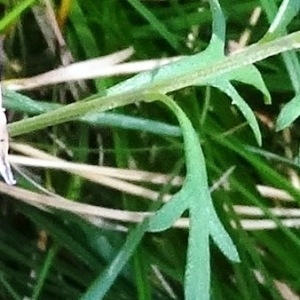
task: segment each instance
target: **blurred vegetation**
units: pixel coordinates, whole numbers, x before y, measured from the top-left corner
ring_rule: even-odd
[[[288,299],[300,299],[300,269],[299,200],[299,125],[296,119],[299,115],[300,68],[298,52],[281,44],[272,58],[269,43],[300,30],[299,1],[252,0],[246,1],[220,0],[221,11],[216,8],[212,16],[210,4],[216,5],[219,1],[179,0],[104,0],[18,1],[0,1],[3,14],[0,25],[3,36],[3,69],[4,99],[13,143],[24,143],[66,160],[91,165],[100,165],[168,174],[172,177],[190,175],[207,171],[208,179],[199,175],[199,185],[173,186],[171,178],[160,187],[148,181],[139,185],[158,192],[157,202],[124,191],[116,185],[112,188],[75,174],[49,168],[21,167],[21,173],[14,171],[19,187],[43,194],[41,187],[72,202],[133,212],[153,211],[159,208],[164,195],[184,190],[186,202],[202,193],[206,186],[212,187],[211,196],[219,218],[236,246],[240,259],[240,263],[227,260],[232,252],[222,249],[222,242],[210,230],[218,218],[207,216],[214,210],[200,205],[211,203],[200,201],[197,205],[200,219],[204,222],[206,241],[186,229],[172,228],[158,233],[145,221],[139,225],[118,221],[84,217],[83,213],[45,206],[36,206],[2,190],[0,229],[0,299]],[[61,83],[19,92],[9,91],[12,80],[34,76],[69,64],[111,54],[131,46],[135,49],[130,61],[182,56],[193,57],[177,72],[171,68],[162,75],[163,88],[157,84],[144,89],[152,95],[137,94],[144,87],[140,76],[126,87],[126,79],[133,75],[123,75]],[[225,60],[233,55],[240,57],[231,61],[232,69],[220,75],[212,68],[210,78],[197,81],[198,66]],[[188,117],[181,129],[171,107],[174,102],[163,96],[165,89]],[[199,264],[205,267],[198,269],[188,260],[202,257],[202,247],[197,254],[190,239],[198,239],[196,244],[211,250]],[[276,194],[266,197],[258,187],[274,187],[287,193],[294,201],[285,201]],[[196,279],[203,277],[203,294],[194,293],[188,272]],[[204,152],[205,166],[193,156],[189,166],[188,155],[199,150]],[[266,46],[265,54],[257,58],[248,46],[257,43],[257,48]],[[211,39],[212,34],[222,38],[222,11],[226,21],[226,37],[221,42]],[[238,211],[237,206],[259,209],[259,213],[251,215]],[[118,94],[118,87],[124,100],[115,100],[110,111],[107,102]],[[277,14],[279,25],[272,32],[269,27]],[[190,74],[192,82],[183,84],[183,77]],[[221,50],[224,44],[226,57],[214,51]],[[78,104],[66,119],[72,103]],[[184,207],[192,214],[193,203]],[[60,32],[65,40],[60,40],[54,29]],[[191,56],[206,50],[204,56]],[[184,127],[189,132],[183,141]],[[249,55],[254,58],[243,66]],[[194,142],[193,129],[199,138]],[[285,209],[285,214],[273,209]],[[195,148],[187,146],[192,140]],[[34,115],[40,115],[38,119],[30,119]],[[194,126],[189,128],[187,119]]]

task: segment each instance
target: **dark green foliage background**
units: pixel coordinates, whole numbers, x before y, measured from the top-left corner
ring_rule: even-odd
[[[240,217],[233,212],[232,204],[253,205],[262,208],[268,216],[272,217],[267,208],[271,202],[261,197],[254,186],[261,184],[281,188],[291,193],[298,202],[278,205],[296,207],[300,199],[299,194],[289,181],[287,175],[289,168],[300,169],[298,164],[289,165],[284,161],[286,148],[291,148],[295,158],[298,154],[299,134],[297,121],[290,127],[291,143],[287,145],[283,135],[260,121],[263,147],[258,147],[252,132],[241,114],[226,95],[212,87],[189,87],[171,94],[191,121],[197,132],[201,134],[201,143],[205,156],[210,186],[229,168],[235,165],[235,169],[229,178],[230,190],[220,189],[212,193],[217,212],[237,247],[241,260],[239,264],[230,263],[215,246],[211,244],[211,266],[212,270],[211,299],[283,299],[275,285],[274,279],[286,283],[296,294],[300,294],[299,269],[300,238],[298,230],[281,227],[275,230],[245,231],[239,227],[234,231],[229,225],[229,219],[235,219],[239,225]],[[0,299],[22,299],[26,296],[32,299],[79,299],[111,262],[126,240],[127,234],[95,227],[78,217],[61,211],[48,213],[27,205],[3,195],[1,203],[0,234]],[[208,46],[211,34],[211,15],[208,1],[190,0],[140,1],[151,15],[145,18],[145,10],[139,10],[138,1],[128,0],[74,0],[63,31],[69,49],[77,61],[98,57],[132,46],[136,50],[131,60],[137,60],[196,54]],[[16,141],[23,141],[67,159],[72,159],[50,138],[50,132],[74,153],[73,161],[98,165],[99,155],[99,134],[102,138],[105,165],[127,168],[133,160],[137,169],[185,176],[183,143],[178,134],[178,123],[173,114],[159,102],[128,105],[114,110],[118,115],[117,125],[108,118],[100,124],[86,124],[74,121],[16,137]],[[104,299],[172,299],[154,273],[153,265],[159,268],[178,299],[183,299],[187,236],[186,230],[171,229],[157,234],[146,234],[132,257],[106,295]],[[60,66],[59,56],[48,51],[45,41],[31,10],[27,9],[6,34],[4,47],[7,57],[6,78],[17,76],[11,73],[10,65],[15,59],[23,67],[20,76],[28,77]],[[60,171],[47,171],[29,170],[32,177],[43,185],[59,194],[75,201],[113,208],[146,211],[154,208],[149,201],[106,188]],[[293,98],[295,93],[281,55],[256,63],[272,97],[273,105],[265,105],[262,94],[250,87],[240,83],[236,85],[237,89],[256,114],[267,116],[273,126],[284,103]],[[226,42],[237,41],[245,29],[249,27],[249,18],[254,8],[259,5],[265,8],[263,1],[244,1],[224,0],[220,3],[227,22]],[[33,99],[45,102],[68,104],[79,100],[73,98],[66,85],[62,84],[23,93]],[[105,90],[130,76],[115,77],[88,81],[86,90],[79,90],[80,99],[98,93],[105,94]],[[176,127],[168,127],[171,131],[159,131],[159,123],[145,125],[131,131],[125,116],[129,116],[163,122]],[[252,28],[249,44],[255,43],[264,36],[270,26],[264,9],[257,25]],[[7,98],[10,120],[15,121],[21,119],[26,115],[25,107],[13,107],[13,99]],[[48,249],[44,252],[37,248],[38,235],[42,229],[48,233]],[[187,38],[192,28],[198,32],[191,48],[187,47]],[[298,15],[287,28],[292,32],[299,30],[300,19]],[[29,183],[20,177],[17,182],[21,186],[33,189]],[[264,277],[263,285],[255,276],[255,270]],[[269,1],[270,5],[279,5],[281,1]],[[273,152],[277,155],[277,161],[270,158]],[[224,212],[224,203],[230,208]]]

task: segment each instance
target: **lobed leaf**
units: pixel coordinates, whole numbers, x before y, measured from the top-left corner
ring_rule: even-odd
[[[276,122],[276,130],[278,131],[283,129],[287,127],[300,116],[300,95],[296,95],[294,98],[284,105],[279,114],[278,118]]]
[[[211,84],[216,87],[222,91],[229,96],[232,100],[232,104],[236,105],[242,114],[243,114],[252,130],[259,146],[262,144],[262,139],[258,123],[254,114],[254,113],[249,106],[244,100],[238,93],[231,83],[225,79],[217,79]]]

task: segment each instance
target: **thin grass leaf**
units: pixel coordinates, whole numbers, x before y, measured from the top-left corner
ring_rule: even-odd
[[[277,12],[277,14],[270,27],[267,34],[269,34],[273,36],[278,36],[283,34],[286,28],[286,27],[291,21],[298,13],[300,9],[300,2],[297,0],[283,0]]]
[[[300,65],[299,58],[295,52],[296,51],[291,51],[281,54],[282,56],[288,72],[291,82],[296,93],[297,95],[300,91],[300,80],[299,82],[300,74]],[[272,22],[272,21],[275,17],[277,13],[277,7],[275,1],[276,0],[260,0],[262,7],[265,11],[267,15],[267,17],[270,23]],[[282,34],[287,34],[287,30],[283,25],[281,31]],[[297,0],[295,1],[299,3]]]
[[[133,130],[142,131],[165,136],[181,136],[181,131],[179,127],[167,123],[144,118],[126,115],[125,114],[108,112],[100,113],[92,112],[75,119],[88,125],[107,127],[114,127]],[[62,104],[33,100],[30,98],[21,94],[8,90],[4,90],[4,107],[11,110],[31,115],[38,115],[64,106]]]
[[[0,281],[1,285],[5,288],[11,298],[12,299],[17,300],[21,300],[22,298],[14,289],[7,281],[4,276],[4,274],[0,273]]]
[[[151,284],[149,280],[149,274],[150,266],[148,262],[149,261],[146,256],[145,251],[143,251],[142,246],[140,246],[134,255],[133,259],[134,261],[135,277],[137,288],[138,299],[147,300],[151,300],[152,298],[152,291]]]
[[[294,198],[297,203],[300,203],[299,191],[292,185],[288,179],[283,176],[266,163],[263,162],[263,160],[255,155],[249,146],[245,146],[235,139],[227,139],[217,134],[216,128],[212,129],[212,132],[206,132],[212,139],[229,149],[237,153],[252,164],[255,169],[260,171],[262,178],[266,178],[270,183],[275,182],[277,187],[282,189],[286,191]],[[272,215],[268,215],[271,217],[272,219]],[[258,203],[255,203],[256,206]],[[263,207],[260,208],[264,209]]]
[[[87,23],[87,21],[85,15],[80,6],[78,1],[73,1],[71,10],[69,14],[69,18],[73,25],[74,30],[76,31],[77,37],[87,57],[97,57],[99,54],[99,50],[95,39]]]
[[[33,292],[31,299],[35,300],[39,299],[40,294],[43,287],[48,276],[49,271],[53,263],[54,258],[57,253],[58,248],[57,245],[53,245],[48,252],[40,273],[38,277],[38,280]]]
[[[67,226],[64,226],[62,221],[57,218],[55,223],[53,220],[53,216],[50,216],[40,211],[35,211],[32,207],[22,206],[22,212],[35,222],[40,224],[47,231],[52,233],[53,238],[57,241],[58,244],[65,247],[79,259],[85,263],[91,270],[97,269],[97,267],[100,263],[99,257],[93,255],[85,241],[77,239],[74,235],[71,235],[69,230],[68,230]],[[74,248],[76,250],[74,253]]]
[[[18,4],[14,6],[13,10],[8,13],[5,17],[0,20],[0,32],[2,32],[10,25],[17,20],[24,11],[32,5],[33,5],[36,0],[25,0],[23,1],[19,1],[19,3]]]
[[[150,24],[161,36],[165,38],[165,39],[174,49],[178,50],[180,45],[175,35],[170,32],[161,21],[158,20],[158,19],[141,1],[137,0],[126,0],[150,23]]]
[[[103,299],[109,289],[126,263],[127,263],[130,258],[143,237],[148,226],[146,219],[145,221],[141,223],[131,230],[124,244],[108,268],[102,273],[100,275],[89,288],[86,292],[81,298],[81,300],[86,300]]]
[[[227,194],[227,195],[222,194],[215,200],[226,204],[226,215],[228,219],[235,224],[235,233],[239,238],[239,242],[237,245],[242,264],[235,264],[233,267],[235,271],[235,275],[237,282],[237,286],[243,295],[242,299],[259,299],[263,297],[257,285],[254,274],[253,269],[258,270],[267,279],[268,289],[273,296],[274,294],[274,299],[278,299],[278,293],[275,288],[273,281],[268,279],[268,272],[264,264],[263,259],[255,249],[256,245],[256,241],[252,239],[249,233],[243,229],[240,223],[241,219],[234,210],[231,196]],[[242,185],[245,183],[232,179],[236,177],[232,175],[229,180],[234,190],[236,185]],[[223,166],[219,165],[210,166],[221,175],[223,172],[221,171]],[[253,195],[254,199],[256,196],[257,201],[261,201],[259,195]],[[226,162],[224,164],[226,167]]]
[[[300,99],[299,100],[300,85],[299,81],[300,71],[300,63],[297,55],[293,52],[283,53],[283,58],[286,66],[289,73],[292,84],[297,95],[285,105],[280,112],[280,113],[276,122],[276,131],[279,131],[291,125],[292,122],[296,120],[300,113],[299,106],[298,104]],[[283,1],[280,7],[274,20],[269,29],[268,33],[278,35],[286,33],[286,27],[297,14],[300,9],[300,2],[296,0],[286,0],[288,1]],[[270,3],[266,3],[265,1],[261,0],[266,11],[268,16],[269,20],[275,15],[275,5],[272,1],[270,8]]]

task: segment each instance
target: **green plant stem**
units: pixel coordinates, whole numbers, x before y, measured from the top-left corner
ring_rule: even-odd
[[[11,285],[7,282],[4,276],[4,274],[0,274],[0,282],[2,285],[7,291],[7,292],[11,298],[9,299],[20,300],[23,298],[19,295],[18,295]]]
[[[99,99],[95,99],[88,101],[83,101],[77,102],[55,110],[37,116],[13,123],[8,126],[10,134],[13,137],[22,134],[27,133],[54,125],[60,124],[66,122],[90,112],[94,111],[101,112],[132,103],[136,101],[141,100],[141,96],[137,93],[127,93],[120,96],[120,95],[104,97]]]
[[[58,246],[56,245],[54,245],[48,252],[46,258],[46,259],[39,275],[37,283],[34,289],[34,291],[31,299],[33,300],[37,300],[38,299],[41,292],[42,288],[45,283],[45,279],[46,280],[50,269],[56,254],[58,250]]]
[[[6,28],[10,24],[18,19],[21,13],[34,3],[37,0],[23,0],[19,2],[19,4],[14,7],[12,11],[11,11],[1,20],[0,21],[0,32],[3,32]]]
[[[256,44],[235,55],[227,57],[198,70],[185,72],[177,76],[174,70],[170,69],[171,74],[162,80],[157,79],[155,74],[159,74],[161,68],[153,73],[149,73],[149,80],[144,85],[143,83],[135,89],[132,86],[133,92],[126,92],[119,89],[116,93],[108,91],[108,96],[101,97],[97,95],[86,99],[86,101],[81,101],[35,117],[12,123],[8,127],[11,137],[16,136],[68,121],[92,111],[102,112],[111,109],[139,101],[144,100],[145,93],[156,93],[158,92],[163,94],[175,91],[193,85],[204,84],[208,81],[229,72],[251,64],[273,55],[296,48],[300,48],[300,31],[272,41],[260,44]],[[188,60],[192,59],[194,60],[196,56],[185,58]]]

